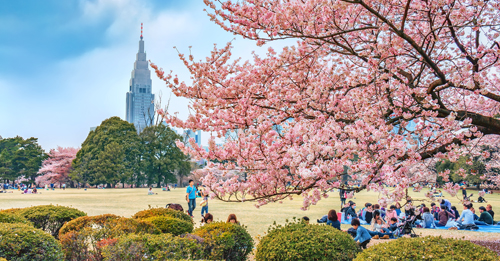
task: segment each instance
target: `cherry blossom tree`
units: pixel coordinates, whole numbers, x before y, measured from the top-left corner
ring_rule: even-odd
[[[252,61],[241,61],[231,57],[232,42],[220,49],[215,47],[210,56],[197,62],[192,55],[178,55],[192,75],[190,84],[182,81],[173,72],[167,73],[153,64],[157,74],[176,95],[190,99],[193,113],[184,121],[171,114],[161,111],[168,123],[176,127],[210,132],[221,139],[229,132],[236,134],[222,146],[216,146],[212,137],[208,153],[193,142],[188,147],[179,142],[178,146],[194,157],[217,160],[207,166],[203,181],[212,191],[214,197],[227,201],[256,201],[256,206],[302,195],[304,209],[329,195],[325,192],[341,187],[351,191],[374,190],[385,196],[379,201],[385,204],[406,198],[407,188],[427,179],[429,172],[413,167],[431,158],[456,160],[461,156],[474,154],[486,138],[500,135],[500,43],[500,1],[454,0],[313,0],[307,1],[271,0],[214,1],[205,0],[211,20],[227,31],[254,41],[259,47],[274,41],[295,39],[297,43],[277,51],[270,46],[265,56],[254,55]],[[218,178],[214,171],[243,169],[247,177],[237,176],[226,180]],[[460,186],[449,182],[444,189],[454,195]]]
[[[75,158],[79,148],[67,147],[68,148],[59,147],[56,149],[52,149],[49,153],[49,158],[42,162],[42,167],[38,172],[43,175],[36,178],[36,184],[43,186],[46,184],[55,183],[59,183],[59,184],[70,181],[68,175],[72,168],[71,166],[72,162]]]

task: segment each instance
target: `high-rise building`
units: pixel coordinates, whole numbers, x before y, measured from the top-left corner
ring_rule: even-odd
[[[141,132],[145,127],[153,124],[155,112],[154,109],[154,94],[152,94],[152,84],[150,72],[146,58],[146,54],[144,50],[144,44],[142,32],[142,22],[141,24],[141,34],[139,44],[139,50],[136,56],[136,60],[134,64],[134,68],[131,73],[131,77],[129,85],[129,90],[126,95],[126,120],[129,122],[134,124],[138,132]]]
[[[187,129],[189,130],[185,130],[183,135],[186,141],[187,141],[191,138],[193,138],[195,139],[195,143],[199,146],[201,146],[201,132],[200,130],[196,131],[197,132]]]

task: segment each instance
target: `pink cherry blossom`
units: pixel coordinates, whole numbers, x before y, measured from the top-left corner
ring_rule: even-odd
[[[224,1],[204,0],[209,18],[225,30],[253,41],[259,46],[286,39],[295,39],[296,43],[280,49],[270,48],[265,56],[255,55],[250,62],[232,58],[232,43],[214,49],[204,61],[179,53],[180,58],[191,74],[190,84],[185,82],[172,72],[166,73],[156,65],[152,64],[158,76],[175,95],[190,99],[192,114],[185,120],[179,119],[176,113],[160,111],[167,123],[175,127],[205,131],[213,134],[208,152],[191,142],[189,147],[178,144],[181,149],[193,157],[217,161],[203,170],[203,182],[218,199],[229,201],[256,201],[256,207],[299,195],[303,198],[303,209],[317,203],[323,193],[342,187],[350,192],[367,189],[381,193],[381,202],[392,202],[407,198],[407,189],[416,184],[435,180],[436,174],[428,169],[435,159],[457,161],[462,155],[486,157],[480,147],[500,135],[500,43],[500,1],[458,1],[330,0],[296,1],[259,0]],[[224,179],[219,173],[236,169],[239,175]],[[458,189],[457,184],[447,183],[444,190],[454,195]],[[232,134],[221,147],[215,144],[215,137],[221,138]],[[498,175],[491,174],[487,181],[499,182]],[[447,182],[449,172],[439,174]]]
[[[56,148],[58,149],[52,149],[49,153],[49,158],[42,163],[42,168],[38,171],[43,175],[36,178],[36,185],[43,186],[52,183],[58,183],[60,184],[69,181],[68,175],[72,168],[71,167],[72,162],[76,156],[76,155],[80,148],[75,148],[69,147],[65,148],[61,147]]]

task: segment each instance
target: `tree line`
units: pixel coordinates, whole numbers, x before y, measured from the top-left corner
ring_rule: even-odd
[[[105,120],[95,130],[91,131],[76,154],[71,155],[63,147],[46,153],[38,143],[37,138],[24,139],[20,137],[0,139],[0,180],[11,183],[16,180],[28,183],[41,183],[45,182],[58,183],[66,183],[73,187],[86,184],[93,186],[103,184],[110,188],[120,183],[123,188],[127,184],[138,186],[145,185],[151,185],[162,186],[169,183],[176,183],[189,173],[194,166],[189,157],[183,153],[175,144],[175,140],[183,140],[183,137],[164,124],[157,124],[146,128],[138,134],[134,125],[123,120],[118,117],[112,117]],[[71,164],[66,164],[68,158],[72,159]]]

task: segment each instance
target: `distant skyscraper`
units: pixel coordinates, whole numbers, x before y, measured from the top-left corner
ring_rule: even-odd
[[[190,130],[186,130],[185,132],[184,130],[184,136],[186,141],[187,141],[191,138],[193,138],[195,139],[195,143],[199,146],[201,146],[201,131],[199,130],[195,132],[195,131]]]
[[[141,24],[141,34],[139,44],[139,50],[137,54],[129,85],[129,90],[126,95],[126,120],[129,122],[134,124],[138,132],[141,132],[146,126],[150,126],[153,122],[155,112],[154,111],[154,94],[152,94],[152,84],[148,62],[146,59],[146,54],[144,50],[144,43],[142,33],[142,22]]]

